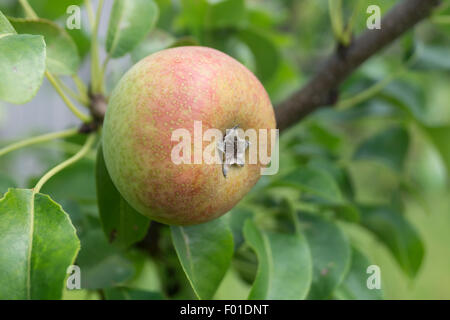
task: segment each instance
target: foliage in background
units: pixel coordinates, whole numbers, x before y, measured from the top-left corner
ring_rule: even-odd
[[[449,82],[450,24],[438,22],[441,17],[450,15],[446,8],[364,65],[341,88],[338,107],[320,110],[282,134],[280,141],[280,173],[274,176],[264,176],[250,193],[224,217],[206,224],[188,227],[170,227],[151,222],[131,209],[111,183],[101,157],[91,150],[84,158],[51,178],[36,195],[31,189],[40,181],[39,177],[25,177],[25,181],[14,181],[18,174],[9,170],[20,152],[1,157],[0,193],[5,195],[0,202],[0,235],[13,225],[18,225],[17,238],[0,237],[0,252],[7,252],[0,260],[0,270],[19,270],[15,281],[10,274],[0,274],[0,298],[60,298],[66,270],[81,247],[75,262],[82,270],[82,291],[64,291],[65,298],[148,299],[174,298],[325,299],[381,299],[382,292],[366,288],[367,266],[372,264],[355,233],[369,234],[388,250],[403,273],[413,280],[420,271],[428,248],[405,212],[411,201],[425,207],[424,194],[448,188],[450,171],[450,102]],[[106,38],[101,40],[112,66],[116,57],[128,55],[132,62],[165,48],[183,45],[202,45],[216,48],[238,59],[260,78],[275,105],[301,86],[315,70],[316,66],[336,45],[326,1],[212,0],[144,1],[138,11],[134,1],[115,0]],[[12,1],[0,8],[0,51],[0,99],[14,103],[23,103],[32,99],[47,72],[66,81],[75,75],[89,48],[92,29],[64,30],[65,8],[74,1],[61,1],[29,0],[39,19],[26,17],[22,8]],[[86,141],[85,135],[77,134],[62,139],[54,156],[35,146],[32,151],[46,169],[73,155]],[[342,11],[345,20],[354,19],[353,32],[358,33],[365,28],[367,16],[365,10],[372,0],[344,1]],[[67,238],[53,257],[40,246],[53,243],[63,236]],[[384,13],[394,4],[391,0],[377,1]],[[112,79],[114,71],[105,64],[100,74]],[[7,248],[22,242],[20,257]],[[85,104],[83,86],[79,86],[79,106]],[[20,65],[22,69],[11,71],[9,65]],[[109,92],[111,88],[98,86],[97,90]],[[48,260],[45,272],[40,257]],[[32,228],[29,239],[22,236]],[[43,280],[52,285],[40,286]],[[77,236],[71,232],[73,223]]]

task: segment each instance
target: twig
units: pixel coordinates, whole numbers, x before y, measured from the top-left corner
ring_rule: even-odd
[[[81,149],[73,156],[59,164],[50,170],[39,180],[34,189],[34,193],[38,193],[42,187],[49,179],[62,170],[67,167],[76,162],[85,156],[93,145],[95,141],[96,135],[97,134],[93,133],[87,139],[85,143]]]
[[[8,153],[27,146],[40,143],[46,142],[54,139],[58,139],[68,137],[74,135],[78,133],[78,129],[70,129],[62,131],[49,133],[19,141],[10,145],[0,149],[0,157]]]
[[[49,71],[45,71],[45,75],[49,81],[63,100],[67,106],[73,113],[77,117],[84,122],[88,122],[91,120],[89,116],[85,115],[81,112],[78,109],[70,100],[64,92],[59,83],[57,77],[52,75]],[[28,2],[28,0],[19,0],[19,1],[25,12],[27,17],[34,19],[38,19],[38,16]]]
[[[381,29],[368,30],[363,33],[357,38],[346,48],[340,48],[329,57],[315,76],[310,80],[308,84],[293,94],[290,98],[279,104],[275,111],[278,127],[281,131],[293,125],[320,107],[334,105],[338,100],[337,92],[340,84],[357,68],[372,56],[387,46],[416,24],[430,15],[432,11],[440,2],[440,0],[403,0],[392,9],[381,21]]]
[[[92,80],[91,87],[91,91],[96,94],[101,93],[103,89],[103,85],[101,76],[101,72],[99,58],[98,30],[103,4],[103,0],[99,0],[99,2],[96,14],[93,28],[91,38],[91,82]]]
[[[45,74],[47,78],[57,92],[63,100],[72,113],[84,122],[90,122],[91,118],[88,116],[82,113],[70,100],[59,85],[57,81],[51,73],[45,70]]]

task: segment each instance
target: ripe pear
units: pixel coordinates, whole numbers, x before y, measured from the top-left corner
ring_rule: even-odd
[[[253,73],[233,58],[217,50],[205,47],[190,46],[162,50],[143,59],[133,66],[121,79],[111,95],[104,120],[103,135],[103,149],[106,166],[113,182],[126,201],[140,213],[158,222],[174,225],[188,225],[202,223],[218,217],[232,209],[250,190],[261,176],[262,163],[232,165],[224,175],[224,164],[190,163],[174,163],[171,152],[180,141],[173,141],[172,134],[176,129],[185,128],[194,140],[194,121],[201,121],[203,132],[211,128],[219,129],[226,136],[226,130],[238,127],[243,130],[276,129],[276,123],[273,108],[267,92]],[[202,151],[210,144],[203,141]]]

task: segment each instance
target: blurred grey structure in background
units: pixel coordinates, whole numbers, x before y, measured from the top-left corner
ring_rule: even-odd
[[[46,78],[44,76],[43,83],[35,97],[27,103],[22,105],[16,105],[0,101],[0,141],[4,144],[30,136],[62,130],[80,125],[80,120],[74,116]],[[30,147],[25,149],[17,151],[12,154],[13,158],[4,169],[8,171],[13,170],[16,174],[15,180],[21,185],[26,184],[26,176],[40,174],[49,168],[43,166]],[[103,46],[106,36],[111,8],[114,1],[104,1],[99,31],[100,47],[100,58],[102,62],[106,55]],[[111,84],[118,80],[121,74],[131,66],[131,59],[127,56],[120,59],[115,60],[114,67],[106,76],[106,86],[111,90]],[[90,58],[89,53],[84,59],[78,75],[85,83],[89,85],[90,73]],[[90,32],[87,13],[82,5],[81,10],[81,28],[85,28]],[[58,153],[57,149],[46,143],[47,146],[40,146],[49,157]],[[71,77],[65,76],[59,78],[72,89],[76,89]],[[62,27],[66,28],[66,19],[70,15],[66,15],[56,22]],[[71,99],[79,108],[82,112],[89,113],[85,107],[77,104],[75,100]],[[92,1],[95,11],[99,2],[95,0]],[[6,165],[0,163],[0,167]]]
[[[43,83],[36,96],[28,103],[21,105],[15,105],[6,103],[0,101],[0,140],[16,140],[35,132],[45,133],[64,129],[81,123],[70,111],[45,77]],[[105,38],[108,25],[108,18],[112,7],[113,1],[105,1],[99,28],[99,38],[102,44]],[[90,59],[88,55],[84,60],[79,75],[87,85],[90,77]],[[81,28],[89,28],[87,14],[83,6],[81,9]],[[60,77],[69,87],[76,89],[70,77]],[[67,16],[62,17],[58,22],[64,28]],[[105,58],[105,53],[101,45],[101,59]],[[118,59],[119,63],[130,64],[122,59]],[[86,108],[80,106],[80,110],[87,112]],[[96,7],[98,1],[93,1],[93,5]],[[77,102],[72,99],[75,104]]]

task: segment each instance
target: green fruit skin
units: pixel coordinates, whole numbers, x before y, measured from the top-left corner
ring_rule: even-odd
[[[173,225],[186,225],[202,223],[218,217],[232,209],[252,187],[260,177],[261,164],[247,164],[243,167],[232,167],[225,179],[221,164],[174,164],[171,159],[171,151],[180,141],[171,141],[173,129],[186,128],[194,138],[194,120],[202,121],[203,132],[210,128],[216,128],[223,131],[236,125],[243,129],[274,129],[276,124],[272,105],[265,89],[255,76],[241,64],[226,54],[210,48],[193,46],[167,49],[148,56],[136,64],[124,75],[111,95],[105,118],[103,132],[103,149],[106,166],[114,184],[129,204],[142,214],[156,221]],[[210,142],[203,142],[204,149]]]

